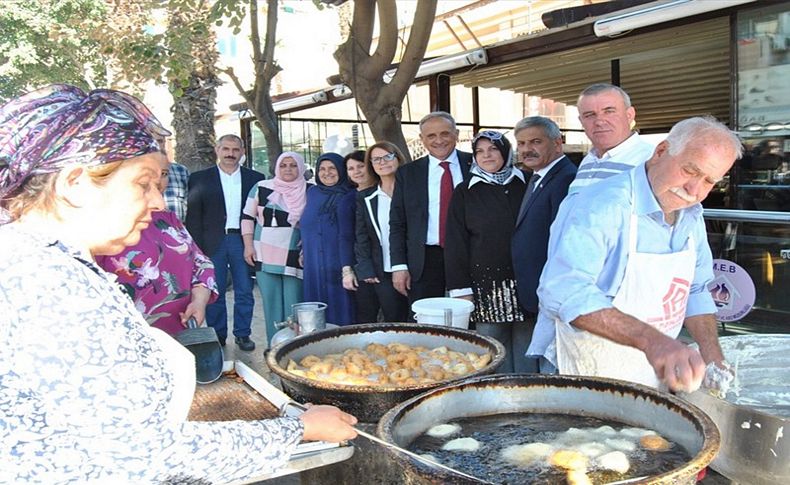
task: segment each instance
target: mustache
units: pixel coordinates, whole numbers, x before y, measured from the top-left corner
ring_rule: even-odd
[[[533,158],[537,158],[540,156],[537,152],[531,151],[527,152],[525,152],[522,154],[522,158],[526,158],[528,157]]]
[[[687,202],[692,203],[696,202],[697,199],[689,194],[681,187],[675,187],[668,190]]]

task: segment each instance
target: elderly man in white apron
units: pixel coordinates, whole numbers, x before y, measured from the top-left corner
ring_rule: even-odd
[[[722,363],[724,359],[718,343],[715,307],[706,285],[713,278],[712,260],[700,203],[740,156],[742,148],[737,136],[712,118],[690,118],[675,125],[666,140],[659,144],[650,160],[628,172],[612,177],[573,196],[568,218],[551,231],[559,231],[557,250],[544,269],[538,291],[541,309],[554,317],[555,340],[543,356],[563,373],[615,378],[651,386],[690,391],[700,387],[708,362]],[[684,324],[699,345],[699,352],[675,340]]]

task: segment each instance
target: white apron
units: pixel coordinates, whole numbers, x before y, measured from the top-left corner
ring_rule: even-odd
[[[685,246],[681,251],[665,254],[637,253],[637,216],[631,213],[628,258],[622,283],[612,302],[615,308],[648,324],[672,338],[677,337],[684,321],[691,282],[695,273],[696,257],[692,236],[688,239]],[[622,345],[577,328],[568,323],[555,319],[558,370],[562,374],[568,374],[606,377],[644,384],[655,388],[659,387],[660,381],[643,352],[635,348]]]

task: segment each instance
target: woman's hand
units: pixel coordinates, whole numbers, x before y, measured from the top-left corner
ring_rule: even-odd
[[[190,302],[184,312],[180,313],[181,321],[182,325],[187,326],[187,322],[191,316],[196,319],[198,326],[203,326],[205,319],[205,311],[212,292],[206,287],[201,285],[197,285],[192,288]]]
[[[344,266],[342,269],[342,281],[343,287],[347,290],[352,291],[356,291],[358,287],[358,284],[356,276],[353,270],[350,266]]]
[[[246,263],[251,266],[255,266],[255,255],[253,239],[253,234],[243,234],[242,236],[244,247],[243,256]]]
[[[255,253],[253,248],[246,245],[245,244],[243,256],[245,261],[248,265],[253,266],[255,265],[254,256],[255,258]]]
[[[342,411],[334,406],[322,405],[312,405],[298,418],[303,422],[304,429],[303,440],[307,441],[320,440],[332,442],[339,442],[355,438],[358,433],[351,427],[357,423],[357,419],[353,416]]]

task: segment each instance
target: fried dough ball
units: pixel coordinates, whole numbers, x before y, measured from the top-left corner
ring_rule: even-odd
[[[407,353],[403,352],[397,352],[399,353],[389,354],[385,357],[388,365],[393,364],[400,364],[408,359]]]
[[[418,381],[414,378],[413,377],[409,377],[402,382],[402,385],[407,386],[414,386],[418,384]]]
[[[406,369],[400,369],[389,374],[390,381],[400,382],[405,380],[411,377],[410,372]]]
[[[438,381],[444,380],[446,377],[445,371],[439,366],[429,366],[427,369],[427,376],[431,379]]]
[[[331,360],[325,360],[318,363],[310,367],[309,370],[317,374],[329,374],[333,370],[334,366],[334,362]]]
[[[569,470],[580,470],[585,471],[588,464],[588,457],[578,451],[570,450],[558,450],[549,457],[549,463],[554,466]]]
[[[348,374],[355,376],[360,376],[363,374],[363,370],[364,368],[358,365],[353,362],[349,362],[345,364],[345,369]]]
[[[646,449],[653,451],[668,451],[671,447],[671,443],[662,437],[656,434],[644,435],[646,436],[641,437],[639,441],[641,446]]]
[[[309,355],[305,357],[299,362],[302,367],[309,368],[321,362],[320,358],[314,355]]]
[[[291,372],[295,370],[299,370],[298,364],[294,361],[291,359],[289,359],[286,370],[289,370],[287,371]]]
[[[593,485],[593,483],[587,474],[585,470],[568,470],[566,477],[566,481],[568,485]]]
[[[293,369],[288,371],[295,375],[301,377],[307,377],[307,373],[305,371],[298,369]]]
[[[380,344],[372,343],[366,347],[366,351],[371,354],[378,358],[383,358],[387,356],[389,352],[386,346]]]
[[[412,350],[410,346],[400,343],[391,343],[386,346],[389,351],[399,353],[404,353],[408,352]]]

